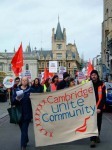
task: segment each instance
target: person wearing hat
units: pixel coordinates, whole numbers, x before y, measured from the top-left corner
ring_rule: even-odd
[[[70,75],[66,72],[64,72],[63,75],[63,80],[59,82],[57,86],[57,90],[59,90],[69,87],[69,79]]]
[[[102,119],[102,114],[106,99],[106,93],[105,88],[106,90],[104,83],[100,80],[99,75],[97,70],[92,70],[92,72],[90,74],[90,79],[93,83],[93,85],[95,93],[96,100],[97,114],[97,119],[98,133],[99,133],[98,137],[94,136],[90,138],[91,142],[90,147],[95,147],[96,145],[96,143],[100,143],[100,137],[99,139],[101,129]]]

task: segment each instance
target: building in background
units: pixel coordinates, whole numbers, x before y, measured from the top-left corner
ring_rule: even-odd
[[[40,51],[36,48],[35,47],[32,51],[30,45],[30,43],[27,47],[24,53],[23,52],[24,58],[24,63],[23,72],[30,75],[31,72],[31,74],[33,79],[38,76],[39,73],[44,72],[45,67],[46,68],[49,68],[49,61],[57,61],[58,65],[58,73],[60,68],[60,67],[64,67],[67,72],[73,76],[77,70],[80,70],[81,59],[80,59],[78,51],[75,42],[74,44],[68,43],[70,44],[67,44],[66,39],[66,29],[64,28],[62,32],[60,24],[59,19],[58,22],[56,31],[56,33],[54,27],[52,30],[52,49],[50,50],[43,50],[42,47]],[[3,76],[8,75],[14,76],[12,75],[14,75],[11,69],[11,60],[15,52],[15,50],[14,48],[14,52],[10,53],[6,51],[4,52],[6,53],[0,53],[0,71]]]
[[[93,58],[92,62],[94,69],[98,71],[100,78],[101,80],[102,76],[102,66],[101,55],[97,55],[97,56]]]
[[[104,11],[103,9],[104,14],[102,26],[102,46],[101,57],[102,59],[101,58],[102,63],[101,61],[102,65],[102,77],[103,79],[107,78],[107,75],[112,81],[112,0],[104,0]]]
[[[75,43],[73,44],[69,43],[68,45],[66,39],[67,39],[66,34],[66,30],[64,27],[62,32],[61,27],[59,20],[58,21],[56,32],[54,28],[52,30],[52,50],[42,50],[41,48],[41,51],[36,51],[39,53],[39,57],[40,55],[38,62],[39,60],[39,67],[38,69],[39,73],[43,72],[44,70],[44,68],[48,68],[49,66],[49,61],[58,61],[58,70],[59,72],[59,67],[61,66],[66,67],[66,70],[69,74],[74,75],[74,73],[78,70],[80,70],[81,59],[80,59],[78,51]]]
[[[39,58],[38,54],[30,51],[30,47],[28,46],[26,50],[27,51],[23,53],[24,59],[24,64],[23,71],[24,73],[28,71],[32,73],[30,74],[34,77],[33,78],[37,77],[38,73],[38,67],[37,69],[38,63],[38,58]],[[4,76],[10,75],[8,76],[14,76],[14,75],[11,68],[11,61],[13,56],[15,52],[15,49],[14,52],[10,53],[9,52],[1,53],[0,54],[0,73],[1,81],[3,77],[4,79]]]

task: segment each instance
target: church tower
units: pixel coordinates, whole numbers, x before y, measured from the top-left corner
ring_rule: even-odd
[[[58,18],[58,22],[56,32],[55,31],[54,27],[52,30],[52,49],[53,57],[54,61],[56,58],[57,60],[58,54],[60,58],[65,58],[66,44],[66,30],[64,27],[62,32],[61,26],[59,20],[59,16]]]

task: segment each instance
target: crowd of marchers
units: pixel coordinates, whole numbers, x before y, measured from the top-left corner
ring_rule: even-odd
[[[11,89],[11,105],[16,105],[14,106],[20,105],[22,108],[22,118],[19,124],[19,125],[21,132],[21,148],[22,150],[26,150],[27,146],[28,141],[29,143],[28,132],[28,128],[30,123],[32,119],[32,108],[30,98],[30,93],[41,93],[50,92],[67,88],[75,86],[77,84],[74,79],[75,78],[71,78],[69,74],[66,72],[64,73],[63,74],[63,80],[59,81],[59,79],[58,75],[54,75],[51,80],[51,78],[47,78],[44,82],[40,82],[40,78],[36,78],[31,82],[28,81],[30,80],[26,77],[21,78],[21,79],[18,77],[15,78],[15,83],[13,87]],[[93,83],[93,85],[95,93],[97,110],[97,119],[98,133],[98,137],[94,136],[90,138],[90,147],[96,147],[96,143],[100,143],[101,142],[100,138],[100,134],[102,121],[102,117],[103,109],[105,104],[106,96],[105,87],[104,83],[100,80],[98,73],[96,70],[93,70],[90,74],[90,78],[82,82],[81,84],[86,84],[90,79]],[[0,86],[0,90],[3,89],[3,85],[1,83]],[[21,94],[17,94],[18,92],[19,90]],[[4,89],[5,93],[6,91],[6,89]],[[5,102],[7,98],[7,96],[6,95],[6,97]],[[7,95],[6,93],[4,94]]]

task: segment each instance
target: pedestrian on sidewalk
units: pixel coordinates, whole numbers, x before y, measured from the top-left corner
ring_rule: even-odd
[[[7,91],[4,87],[2,83],[0,83],[0,102],[6,102],[7,100]]]
[[[100,143],[100,136],[99,138],[101,130],[102,118],[103,109],[105,104],[106,98],[106,91],[104,83],[99,79],[99,75],[97,71],[98,70],[93,70],[90,75],[90,80],[92,80],[94,88],[96,100],[97,112],[97,118],[98,134],[99,134],[98,137],[94,136],[90,138],[91,142],[90,147],[95,147],[96,145],[96,143]]]
[[[30,92],[29,81],[27,77],[23,77],[21,80],[21,84],[14,90],[13,97],[13,104],[16,105],[20,105],[22,109],[22,119],[20,123],[19,122],[19,126],[21,131],[21,148],[22,150],[26,150],[27,143],[29,142],[28,133],[28,129],[30,121],[31,123],[32,115],[32,111],[30,97]]]

